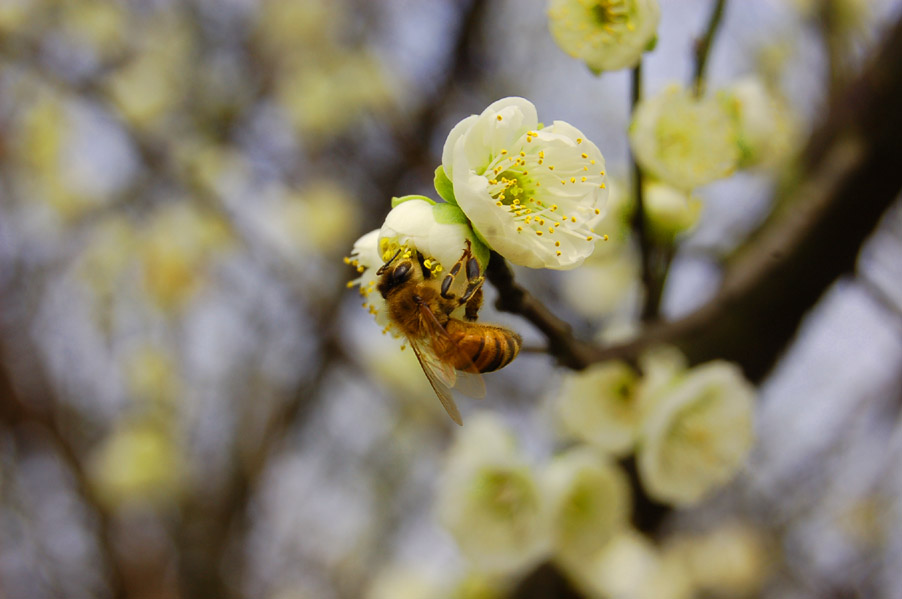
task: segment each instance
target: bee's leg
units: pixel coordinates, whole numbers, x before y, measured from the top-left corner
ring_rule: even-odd
[[[455,279],[465,264],[467,265],[467,273],[469,281],[469,269],[470,271],[469,261],[472,260],[470,249],[470,243],[467,239],[467,245],[460,259],[453,265],[444,279],[441,286],[441,297],[448,299],[454,299],[456,296],[449,291]]]
[[[481,274],[478,262],[476,258],[471,256],[467,261],[466,270],[468,285],[464,293],[459,301],[460,305],[466,304],[466,318],[474,321],[482,302],[482,287],[485,277]]]
[[[465,312],[465,318],[469,321],[475,321],[477,318],[478,312],[481,307],[483,298],[483,292],[481,284],[480,286],[476,288],[469,299],[466,303]]]

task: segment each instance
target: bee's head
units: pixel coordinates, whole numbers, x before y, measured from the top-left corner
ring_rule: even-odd
[[[415,276],[415,266],[413,262],[409,260],[405,260],[394,263],[391,267],[387,264],[380,269],[380,278],[378,288],[383,297],[386,298],[395,290],[401,287]]]

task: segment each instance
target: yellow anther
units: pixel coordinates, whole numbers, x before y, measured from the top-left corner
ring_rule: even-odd
[[[354,287],[356,283],[353,281],[349,281],[346,283],[346,287],[348,288],[352,288]]]
[[[593,239],[593,237],[591,236],[587,236],[586,239],[588,241],[592,241]]]
[[[559,241],[555,241],[555,247],[560,247],[560,243]]]
[[[549,165],[548,168],[549,170],[553,171],[555,167],[553,166],[555,165]]]
[[[500,152],[501,155],[505,155],[509,152],[505,149],[502,149]]]
[[[543,232],[541,231],[536,231],[536,235],[538,236],[542,236],[543,234]]]
[[[562,252],[558,250],[557,252],[556,250],[556,255],[559,256],[563,255],[562,254]]]
[[[603,235],[603,241],[607,241],[609,240],[609,236],[607,234]]]
[[[575,183],[576,182],[576,178],[575,177],[571,177],[570,181],[571,183]]]
[[[583,140],[582,138],[578,138],[575,140],[577,144],[581,144]]]
[[[581,182],[585,182],[587,181],[587,177],[583,176],[582,178],[581,176]]]
[[[349,257],[345,257],[344,256],[343,261],[345,264],[349,264],[351,263],[351,259]]]
[[[499,121],[502,121],[502,115],[497,115],[496,119]]]
[[[358,266],[356,270],[357,270],[358,273],[362,273],[366,270],[365,267],[361,266]]]
[[[595,208],[594,212],[596,215],[600,215],[600,209]]]
[[[589,156],[585,153],[582,153],[581,156],[583,159],[587,159],[588,157]]]

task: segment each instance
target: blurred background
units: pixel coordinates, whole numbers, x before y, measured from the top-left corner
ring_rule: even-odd
[[[629,72],[594,74],[553,44],[543,0],[0,0],[0,598],[21,599],[67,597],[316,599],[515,596],[518,581],[466,585],[475,570],[435,521],[433,505],[444,453],[457,432],[412,359],[374,323],[346,282],[357,275],[341,261],[359,236],[381,225],[393,195],[435,194],[431,184],[446,134],[456,122],[502,96],[521,95],[536,103],[541,121],[565,120],[578,127],[603,150],[620,204],[629,204]],[[659,538],[736,525],[755,532],[736,568],[751,568],[748,585],[731,587],[722,596],[902,598],[902,428],[902,208],[895,202],[866,241],[851,273],[837,266],[836,281],[808,312],[772,371],[760,378],[756,448],[738,481],[693,510],[668,514]],[[708,85],[713,90],[753,74],[780,90],[800,148],[839,88],[852,79],[902,11],[899,1],[849,0],[840,21],[819,20],[818,0],[729,1],[710,58]],[[679,238],[661,307],[668,319],[688,314],[716,292],[723,261],[766,220],[790,158],[765,170],[746,171],[697,191],[702,209],[696,226]],[[641,289],[634,255],[628,249],[612,260],[608,252],[573,273],[516,270],[516,277],[586,339],[617,340],[634,329]],[[564,371],[545,353],[525,353],[502,372],[487,377],[487,400],[460,400],[464,420],[481,408],[501,416],[533,459],[547,457],[560,442],[553,419],[555,394]],[[643,65],[649,94],[691,77],[693,40],[703,31],[713,3],[708,0],[661,0],[660,40]],[[487,285],[483,319],[513,328],[532,346],[543,346],[543,336],[521,317],[493,311],[494,290]],[[630,219],[612,212],[611,234]]]

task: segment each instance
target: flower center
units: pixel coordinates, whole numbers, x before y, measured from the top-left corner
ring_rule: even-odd
[[[591,16],[598,25],[606,32],[610,34],[619,35],[625,32],[635,30],[634,15],[634,8],[633,3],[625,0],[594,0],[588,4],[587,8]]]
[[[600,214],[599,210],[573,199],[580,198],[594,186],[604,188],[604,172],[587,153],[574,148],[567,155],[567,159],[558,165],[546,159],[546,154],[539,144],[531,143],[540,137],[538,132],[527,131],[521,151],[501,150],[489,163],[481,174],[487,179],[489,195],[493,198],[497,207],[506,210],[512,218],[517,233],[532,232],[536,237],[535,243],[547,243],[540,238],[570,236],[589,242],[595,238],[590,223]],[[553,241],[558,256],[564,250],[561,241]],[[561,160],[560,148],[554,154]],[[575,186],[580,192],[571,191]],[[578,145],[583,139],[576,139]]]

